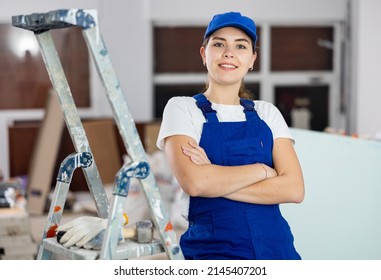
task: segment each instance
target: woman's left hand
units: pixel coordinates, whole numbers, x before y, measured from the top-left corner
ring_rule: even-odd
[[[190,146],[182,146],[182,150],[184,155],[188,156],[191,160],[192,162],[198,165],[211,164],[211,163],[206,154],[203,148],[202,148],[194,142],[193,141],[189,141],[188,144]]]

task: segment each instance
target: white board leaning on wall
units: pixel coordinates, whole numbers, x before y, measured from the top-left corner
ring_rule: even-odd
[[[298,129],[291,129],[296,141],[295,148],[302,166],[305,182],[305,201],[301,204],[282,204],[282,211],[289,222],[295,236],[295,245],[303,259],[322,260],[381,260],[381,142],[377,141],[364,140],[343,136]]]

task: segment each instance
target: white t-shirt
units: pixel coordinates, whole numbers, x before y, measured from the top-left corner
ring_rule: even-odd
[[[192,97],[173,97],[168,102],[164,110],[162,121],[157,141],[157,147],[164,151],[164,139],[169,136],[176,135],[185,135],[191,137],[199,144],[203,126],[206,121],[202,111],[196,106],[196,100]],[[268,125],[272,132],[274,139],[279,138],[289,138],[294,140],[288,127],[283,117],[278,109],[271,103],[265,101],[255,100],[255,109],[261,119]],[[212,107],[217,113],[218,120],[221,122],[238,122],[246,120],[242,105],[231,105],[217,104],[212,102]],[[181,196],[182,204],[182,216],[187,217],[189,205],[189,196],[183,191]]]

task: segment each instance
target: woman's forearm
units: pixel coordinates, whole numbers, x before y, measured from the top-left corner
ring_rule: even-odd
[[[223,197],[238,201],[262,204],[273,204],[291,202],[301,202],[304,197],[304,184],[300,166],[291,142],[289,139],[276,139],[273,151],[273,157],[275,169],[261,163],[237,166],[223,166],[211,164],[207,156],[201,148],[186,136],[176,136],[166,140],[166,154],[175,176],[183,190],[191,196],[212,197]]]
[[[191,196],[212,197],[221,197],[233,193],[250,185],[265,179],[266,175],[266,171],[261,164],[253,164],[241,166],[222,166],[211,164],[207,165],[199,165],[194,167],[195,172],[188,172],[188,175],[184,174],[181,178],[179,182],[182,188]]]
[[[303,201],[304,197],[304,181],[302,171],[297,156],[293,147],[293,143],[288,139],[284,138],[279,138],[274,141],[273,156],[274,167],[278,174],[278,176],[268,179],[249,185],[245,188],[239,190],[224,197],[234,200],[251,203],[264,204],[293,203],[299,203]]]
[[[183,190],[191,196],[214,197],[221,197],[239,190],[264,179],[269,176],[277,172],[263,164],[253,164],[238,166],[223,166],[211,164],[206,155],[199,149],[197,144],[190,144],[194,140],[186,136],[179,135],[170,137],[165,140],[165,153],[172,170],[176,178]]]
[[[269,204],[292,203],[299,203],[303,201],[304,195],[304,187],[303,180],[298,180],[295,178],[293,179],[286,176],[279,176],[267,179],[251,185],[232,193],[225,196],[224,197],[232,200],[250,203],[261,204]]]

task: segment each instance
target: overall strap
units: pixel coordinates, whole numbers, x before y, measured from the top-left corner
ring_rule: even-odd
[[[195,99],[196,99],[196,103],[198,107],[203,113],[203,114],[208,122],[218,122],[218,117],[217,119],[216,111],[212,109],[212,105],[210,101],[208,100],[207,99],[204,94],[200,93],[192,97]]]
[[[257,119],[258,116],[256,110],[254,109],[255,105],[254,101],[252,100],[245,99],[241,98],[240,100],[240,104],[244,107],[244,111],[246,118],[246,120],[252,120]]]

